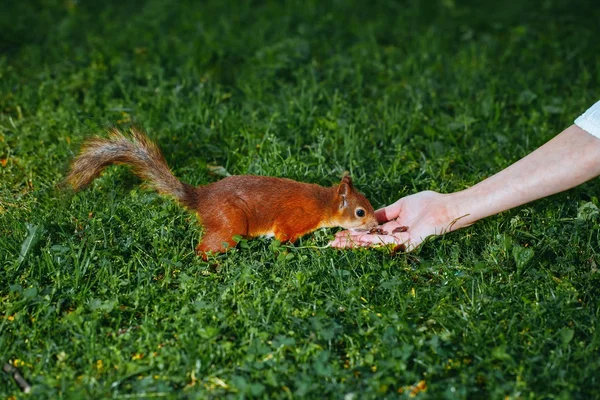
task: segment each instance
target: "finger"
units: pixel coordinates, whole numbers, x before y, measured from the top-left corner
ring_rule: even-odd
[[[394,253],[399,252],[409,252],[413,250],[418,246],[413,243],[411,236],[405,231],[401,231],[392,235],[379,235],[374,242],[370,245],[374,247],[383,246],[392,246]],[[366,245],[366,242],[372,239],[363,237],[360,241],[361,245]]]
[[[364,244],[377,245],[403,244],[409,241],[410,237],[405,234],[396,234],[392,235],[364,235],[357,239],[360,243]]]
[[[343,237],[337,237],[332,241],[328,243],[329,248],[330,247],[337,248],[351,248],[367,246],[367,244],[362,244],[357,240],[354,239],[350,236],[345,236]]]
[[[371,232],[367,230],[357,229],[349,229],[345,230],[339,231],[335,233],[335,237],[358,236],[364,235],[369,233]]]
[[[379,209],[375,211],[375,215],[379,223],[387,222],[398,217],[401,209],[400,200],[399,200],[394,203],[383,208]]]
[[[356,236],[368,234],[386,235],[402,226],[396,221],[391,221],[384,225],[380,225],[377,227],[370,230],[371,231],[356,229],[351,229],[339,231],[335,233],[335,237]]]
[[[336,239],[338,237],[342,237],[351,236],[353,234],[352,231],[348,230],[344,230],[337,232],[335,235]]]
[[[375,236],[373,235],[369,235],[364,233],[358,234],[357,233],[351,234],[349,231],[348,234],[338,236],[332,241],[328,244],[332,247],[347,248],[366,246],[373,244],[368,240],[363,239],[368,236]]]
[[[341,236],[337,237],[329,243],[330,246],[340,248],[374,246],[380,246],[393,244],[396,245],[410,243],[410,237],[407,233],[403,232],[395,235],[381,235],[365,234]]]
[[[390,220],[392,218],[388,218],[387,213],[385,208],[383,208],[375,211],[375,216],[379,224],[380,223],[381,224],[386,222]]]
[[[335,248],[346,248],[369,247],[376,247],[382,245],[381,243],[374,243],[371,241],[366,240],[362,240],[356,237],[341,237],[335,239],[329,243],[329,246]]]

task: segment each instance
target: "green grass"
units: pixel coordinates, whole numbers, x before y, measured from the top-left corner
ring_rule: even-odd
[[[465,229],[428,242],[414,254],[391,256],[383,251],[338,251],[309,248],[326,244],[333,231],[318,231],[291,248],[264,239],[245,242],[221,260],[217,272],[192,253],[202,231],[194,219],[172,202],[146,190],[125,168],[111,168],[87,190],[74,195],[59,185],[82,140],[111,126],[139,125],[159,143],[177,176],[191,184],[204,184],[218,179],[205,167],[218,164],[232,173],[281,176],[326,185],[335,184],[347,169],[376,208],[421,190],[454,191],[470,186],[522,157],[558,133],[598,98],[600,78],[599,10],[593,1],[550,0],[541,2],[376,1],[195,2],[34,0],[4,4],[0,23],[0,363],[12,362],[32,385],[34,398],[167,397],[216,398],[410,398],[413,385],[426,382],[417,398],[592,398],[600,395],[600,304],[598,180],[488,219]],[[25,398],[9,376],[0,373],[0,398]]]

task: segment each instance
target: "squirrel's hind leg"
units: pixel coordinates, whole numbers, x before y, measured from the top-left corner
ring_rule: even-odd
[[[196,253],[206,261],[210,254],[222,253],[236,246],[236,242],[233,238],[238,235],[246,236],[248,232],[248,224],[245,215],[242,210],[229,208],[229,213],[222,213],[218,212],[213,215],[202,217],[205,232],[200,242],[196,248]]]

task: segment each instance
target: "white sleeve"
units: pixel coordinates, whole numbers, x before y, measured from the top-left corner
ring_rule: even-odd
[[[576,125],[596,137],[600,139],[600,101],[596,103],[574,121]]]

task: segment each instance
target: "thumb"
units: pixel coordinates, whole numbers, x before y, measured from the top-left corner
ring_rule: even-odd
[[[375,211],[375,216],[378,222],[381,223],[387,222],[396,218],[399,216],[401,209],[401,200],[399,200],[394,203],[390,205]]]

